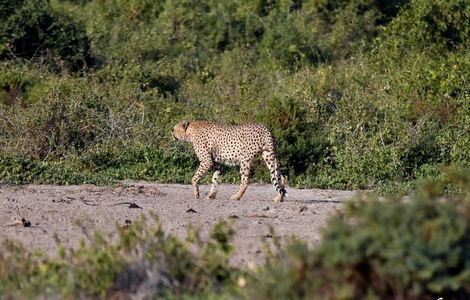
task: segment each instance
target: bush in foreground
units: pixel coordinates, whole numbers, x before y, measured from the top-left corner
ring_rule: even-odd
[[[266,262],[253,271],[230,265],[229,261],[233,248],[231,242],[234,232],[228,223],[222,221],[214,227],[208,239],[202,239],[198,231],[190,229],[184,241],[164,232],[156,217],[149,221],[145,219],[118,230],[118,237],[113,242],[98,233],[92,235],[84,231],[88,239],[77,250],[66,249],[59,244],[58,257],[52,258],[37,252],[33,253],[11,242],[4,243],[0,252],[0,298],[15,298],[60,296],[66,298],[96,298],[127,297],[150,298],[154,297],[204,299],[227,299],[413,299],[467,299],[470,289],[470,175],[467,170],[447,174],[442,182],[423,185],[420,191],[408,199],[394,196],[382,198],[371,195],[361,195],[347,203],[342,213],[330,219],[323,233],[323,241],[314,249],[309,249],[305,242],[295,241],[282,248],[274,232],[271,241],[265,243]],[[442,183],[456,187],[451,196],[442,197]]]
[[[311,250],[302,242],[293,243],[284,250],[278,249],[256,276],[256,280],[249,286],[248,298],[257,299],[434,299],[441,297],[448,299],[467,299],[470,291],[470,175],[468,171],[448,173],[446,181],[460,184],[463,191],[452,197],[442,198],[442,185],[435,183],[423,185],[421,190],[408,200],[398,197],[389,197],[382,199],[372,195],[362,195],[347,203],[342,215],[330,219],[323,233],[323,240],[316,249]]]
[[[186,240],[180,240],[164,232],[156,217],[154,217],[151,225],[145,218],[125,228],[119,229],[117,242],[113,243],[97,232],[88,236],[88,242],[83,241],[78,249],[67,249],[59,245],[58,257],[51,258],[39,253],[30,253],[25,249],[11,242],[5,242],[0,253],[0,298],[46,297],[59,296],[66,298],[117,298],[134,295],[139,298],[151,298],[164,296],[201,293],[206,289],[221,290],[223,286],[232,286],[236,271],[226,263],[233,248],[229,243],[234,232],[227,223],[221,222],[214,227],[208,240],[203,241],[196,230],[190,229]]]

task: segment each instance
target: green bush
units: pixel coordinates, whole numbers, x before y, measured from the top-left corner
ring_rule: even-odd
[[[10,241],[4,242],[0,247],[0,298],[56,297],[69,298],[155,297],[173,299],[402,299],[435,299],[440,297],[452,299],[466,299],[470,290],[470,170],[457,169],[440,176],[442,180],[424,183],[411,198],[396,195],[380,198],[372,194],[361,194],[347,202],[341,212],[331,217],[323,230],[322,240],[311,250],[305,241],[295,240],[283,245],[276,233],[271,230],[272,239],[264,239],[265,263],[249,270],[231,265],[229,261],[234,248],[231,242],[235,233],[228,222],[222,221],[213,228],[207,238],[202,238],[198,231],[190,226],[186,239],[182,240],[165,233],[156,216],[149,220],[143,218],[124,228],[117,228],[118,237],[111,241],[98,232],[90,233],[83,224],[76,224],[84,229],[85,239],[77,249],[68,249],[59,243],[57,256],[49,257],[37,251],[32,252]]]
[[[209,290],[222,292],[224,287],[233,285],[238,271],[227,264],[228,258],[232,252],[231,240],[234,233],[229,224],[222,221],[214,227],[209,238],[203,240],[195,229],[189,229],[187,240],[180,240],[164,232],[155,215],[150,222],[143,217],[126,228],[118,228],[119,238],[112,243],[99,233],[87,233],[87,241],[83,240],[78,249],[68,249],[59,244],[58,256],[52,259],[38,252],[32,253],[18,245],[11,242],[5,242],[0,253],[0,298],[46,297],[85,298],[110,298],[121,295],[134,295],[146,298],[169,296],[177,297],[200,293]]]
[[[329,155],[328,150],[328,145],[324,128],[320,122],[308,116],[308,111],[305,104],[294,98],[273,98],[269,104],[268,108],[263,112],[259,118],[264,123],[272,130],[277,140],[277,145],[280,156],[280,163],[287,172],[282,172],[285,174],[291,174],[297,176],[307,172],[317,164],[321,162]]]
[[[215,120],[227,124],[264,122],[272,129],[277,139],[282,170],[291,185],[306,187],[341,188],[398,188],[402,183],[410,190],[419,179],[436,177],[441,168],[450,165],[467,166],[470,160],[469,117],[470,62],[468,52],[468,6],[462,1],[316,1],[266,1],[224,2],[208,0],[168,1],[68,1],[54,0],[50,2],[28,1],[2,2],[4,37],[24,27],[13,28],[9,19],[24,13],[23,21],[41,26],[39,15],[48,15],[56,23],[42,36],[61,49],[66,39],[53,33],[65,14],[78,30],[63,34],[77,41],[86,36],[95,59],[93,67],[80,73],[53,72],[36,60],[26,61],[4,55],[0,70],[0,150],[2,154],[16,156],[64,169],[62,174],[69,174],[68,167],[73,166],[85,174],[88,182],[91,173],[101,174],[103,182],[127,176],[138,179],[176,180],[188,182],[197,162],[189,147],[177,149],[170,136],[172,125],[184,118]],[[165,160],[166,172],[143,160],[142,152],[146,152],[161,165],[161,153],[168,152],[167,157],[187,157],[181,167],[176,159]],[[252,168],[254,181],[265,181],[269,179],[260,160]],[[223,177],[232,183],[238,178],[235,171]]]
[[[391,22],[390,26],[386,29],[384,43],[387,47],[392,47],[399,51],[402,51],[411,47],[422,49],[430,48],[439,51],[446,49],[451,50],[468,47],[468,42],[470,31],[470,22],[468,17],[470,9],[465,0],[453,0],[451,1],[411,1],[407,8],[402,10],[401,14]]]
[[[405,299],[435,299],[440,297],[454,299],[466,299],[470,290],[470,259],[468,254],[470,250],[470,172],[461,170],[449,173],[444,181],[428,183],[409,199],[393,196],[382,198],[366,194],[360,195],[347,203],[343,212],[338,216],[331,218],[324,230],[321,243],[314,250],[309,250],[304,242],[296,242],[284,249],[277,247],[272,248],[267,264],[256,273],[248,289],[248,298],[265,299]],[[449,182],[461,187],[453,197],[442,198],[442,187]]]
[[[14,59],[18,58],[33,59],[44,62],[59,70],[66,70],[77,71],[87,66],[91,61],[91,54],[90,43],[84,28],[65,15],[52,11],[47,1],[37,0],[5,0],[0,5],[0,54],[0,59]]]
[[[115,145],[106,147],[100,146],[88,150],[80,155],[70,155],[65,159],[54,161],[49,160],[43,161],[34,160],[26,156],[7,154],[0,154],[0,175],[1,181],[15,184],[38,183],[61,184],[80,184],[84,183],[103,184],[109,184],[119,180],[127,179],[157,181],[171,183],[185,183],[191,180],[197,160],[194,156],[177,149],[168,149],[164,151],[160,149],[150,149],[138,145],[124,147]],[[238,172],[224,174],[224,181],[238,182],[239,178]],[[269,177],[264,176],[264,180]]]

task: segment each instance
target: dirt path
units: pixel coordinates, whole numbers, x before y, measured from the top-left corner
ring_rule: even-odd
[[[0,186],[0,242],[6,239],[18,240],[30,249],[39,248],[52,255],[56,253],[55,235],[67,246],[76,247],[82,236],[82,229],[75,225],[77,220],[82,220],[84,225],[90,228],[94,226],[112,236],[116,234],[116,224],[124,225],[126,220],[135,221],[142,213],[147,214],[151,211],[158,214],[166,232],[182,237],[186,236],[186,227],[190,223],[200,228],[204,236],[219,220],[230,218],[234,220],[236,233],[235,242],[236,250],[233,263],[259,262],[261,258],[260,250],[261,240],[268,232],[268,223],[284,241],[293,235],[308,240],[312,245],[320,239],[320,230],[329,215],[342,207],[342,203],[351,197],[354,192],[348,191],[309,189],[288,189],[289,196],[285,202],[276,205],[272,200],[274,195],[272,185],[250,185],[244,197],[240,202],[228,200],[237,190],[239,186],[223,184],[219,188],[218,200],[193,200],[191,186],[174,184],[155,184],[140,182],[123,182],[120,186],[100,187],[91,185],[69,186],[36,185],[16,186]],[[4,226],[15,219],[18,213],[31,222],[32,227],[14,226]],[[136,203],[140,208],[129,208],[129,204],[118,204],[124,202]],[[209,186],[201,186],[201,195],[208,192]]]

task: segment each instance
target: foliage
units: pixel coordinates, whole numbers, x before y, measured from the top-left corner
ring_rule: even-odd
[[[328,145],[326,139],[325,129],[316,118],[308,117],[308,112],[306,105],[295,99],[296,98],[274,98],[264,113],[260,118],[262,122],[268,125],[272,130],[277,139],[277,144],[279,151],[283,154],[280,158],[280,164],[291,174],[302,174],[306,173],[308,169],[319,163],[328,156]]]
[[[293,240],[284,244],[271,228],[271,239],[264,239],[265,262],[256,267],[233,266],[229,261],[234,250],[232,242],[235,233],[228,221],[221,221],[215,225],[207,237],[203,238],[198,230],[190,226],[185,240],[165,233],[156,216],[148,220],[144,217],[128,226],[117,228],[117,238],[107,238],[99,232],[92,232],[85,220],[76,224],[82,228],[85,238],[78,248],[68,249],[59,243],[57,256],[49,257],[37,251],[32,252],[8,240],[0,247],[0,298],[102,298],[125,297],[183,299],[416,299],[435,299],[440,297],[454,299],[466,299],[470,290],[470,171],[466,169],[451,169],[438,181],[426,182],[409,198],[398,194],[380,198],[370,193],[360,194],[346,203],[341,212],[330,217],[322,233],[322,239],[312,250],[305,241]]]
[[[347,204],[343,212],[338,216],[331,218],[323,232],[323,239],[315,249],[309,250],[304,242],[296,241],[286,248],[272,247],[267,264],[260,269],[248,287],[248,298],[265,299],[365,299],[435,299],[439,297],[455,299],[466,299],[470,290],[470,258],[468,254],[470,250],[470,218],[470,172],[462,170],[449,173],[444,181],[428,183],[409,199],[393,196],[381,199],[374,195],[364,194],[358,196]],[[451,198],[443,199],[441,186],[446,182],[460,185],[460,191]]]
[[[442,1],[378,1],[374,0],[326,1],[258,1],[226,2],[207,0],[149,1],[140,0],[122,1],[28,1],[2,1],[2,54],[0,69],[0,156],[20,159],[51,171],[22,175],[6,165],[0,179],[18,182],[106,182],[127,177],[150,180],[188,182],[198,162],[188,146],[176,146],[169,135],[173,124],[184,118],[215,120],[227,124],[263,121],[272,129],[277,139],[282,171],[292,186],[334,188],[397,188],[403,184],[410,190],[420,179],[437,177],[441,168],[452,165],[468,167],[470,143],[470,57],[468,47],[468,6],[464,0]],[[8,55],[7,43],[15,36],[26,38],[44,38],[43,45],[50,45],[54,60],[44,52],[18,59]],[[51,23],[43,35],[28,36],[26,27],[10,25],[21,14],[22,20],[39,30],[47,18]],[[261,161],[255,161],[251,178],[255,181],[268,181],[269,177]],[[230,171],[223,180],[237,182],[236,171]],[[57,68],[59,60],[72,65],[64,69]],[[40,175],[49,173],[66,174],[62,177]],[[53,62],[54,70],[40,61]],[[56,28],[64,28],[63,35],[54,32]],[[83,71],[70,74],[66,69]]]
[[[226,263],[232,251],[230,244],[233,235],[233,231],[228,223],[221,222],[215,226],[209,239],[203,241],[196,230],[189,229],[187,240],[180,240],[164,232],[156,216],[153,216],[150,223],[145,217],[125,228],[118,228],[119,235],[116,242],[111,242],[98,232],[91,234],[84,228],[87,240],[83,240],[78,249],[67,249],[58,243],[58,255],[55,259],[36,252],[32,253],[13,242],[7,242],[3,245],[0,255],[0,294],[1,298],[32,297],[101,298],[110,298],[125,295],[133,295],[145,298],[201,293],[206,289],[222,291],[222,286],[228,286],[235,280],[236,270]],[[77,224],[85,228],[85,224]]]
[[[77,71],[87,66],[91,61],[91,51],[89,41],[84,28],[67,16],[52,10],[47,1],[37,0],[5,0],[0,5],[0,55],[0,59],[15,59],[19,58],[36,59],[50,65],[56,69]]]
[[[124,178],[189,183],[198,162],[189,145],[178,145],[171,140],[171,127],[182,119],[208,119],[230,124],[258,121],[269,125],[277,139],[281,168],[290,185],[306,187],[379,189],[383,192],[401,189],[414,190],[417,184],[434,178],[409,199],[363,195],[348,204],[343,214],[330,220],[319,247],[312,250],[302,243],[293,243],[283,250],[276,242],[268,253],[269,260],[257,272],[243,271],[226,265],[232,249],[229,242],[234,232],[224,223],[215,228],[209,241],[201,239],[197,231],[190,231],[186,242],[164,234],[159,224],[134,223],[113,243],[96,234],[76,250],[63,249],[55,259],[8,244],[0,251],[0,298],[25,298],[43,293],[37,297],[108,298],[120,292],[151,297],[216,299],[221,298],[332,298],[336,299],[379,298],[414,299],[465,298],[469,291],[469,172],[441,173],[449,167],[470,168],[470,103],[469,6],[465,0],[346,0],[260,0],[238,1],[192,0],[163,1],[137,0],[9,0],[0,2],[0,181],[16,183],[107,183]],[[260,159],[253,165],[252,181],[266,181],[270,179]],[[230,182],[239,182],[237,170],[230,170],[221,178]],[[236,287],[235,278],[240,274],[248,283],[246,288]]]
[[[468,16],[470,12],[470,8],[464,1],[456,0],[450,1],[411,1],[410,9],[407,9],[390,23],[393,23],[386,29],[384,39],[384,45],[393,47],[402,50],[414,47],[419,49],[428,48],[439,51],[446,49],[450,50],[468,46],[468,42],[470,31],[469,27],[470,23]]]

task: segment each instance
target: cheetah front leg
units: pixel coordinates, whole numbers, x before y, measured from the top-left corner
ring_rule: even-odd
[[[213,162],[210,156],[203,158],[202,160],[201,158],[200,164],[195,174],[192,179],[192,183],[194,198],[198,199],[200,195],[199,192],[198,183],[200,180],[209,169],[213,166]]]
[[[247,188],[251,161],[242,161],[240,165],[241,181],[240,189],[239,189],[238,193],[232,196],[231,199],[234,200],[240,200],[241,198],[244,194]]]
[[[214,199],[216,198],[218,182],[218,178],[221,172],[220,165],[219,163],[215,163],[214,166],[215,171],[214,172],[212,178],[212,183],[210,191],[207,197],[207,199]]]

